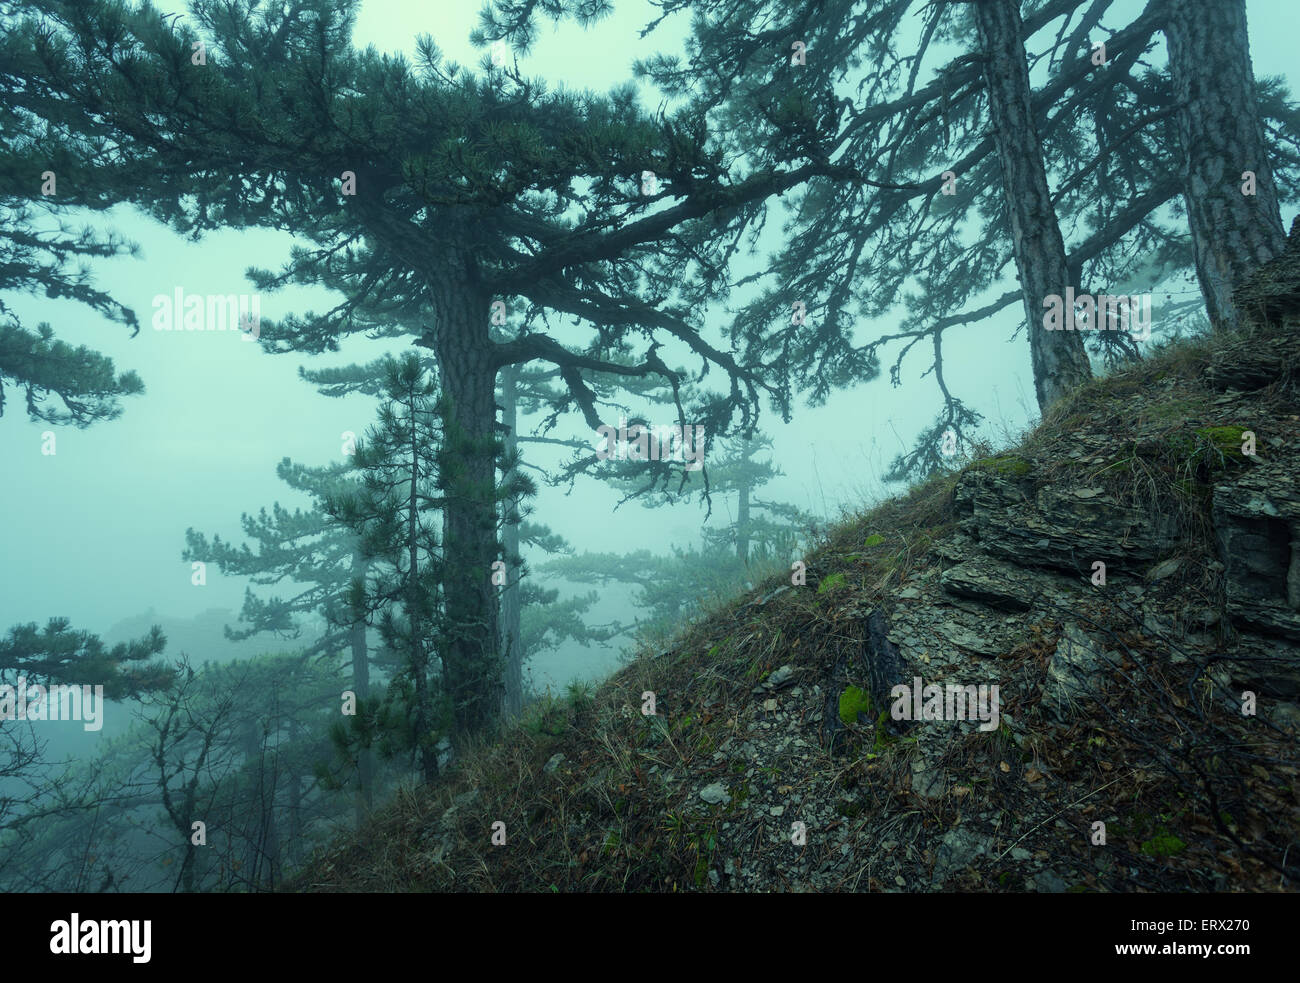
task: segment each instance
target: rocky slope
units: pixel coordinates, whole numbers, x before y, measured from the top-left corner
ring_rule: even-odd
[[[500,740],[469,751],[444,786],[404,793],[362,833],[319,856],[297,886],[303,890],[1104,891],[1165,890],[1295,890],[1300,856],[1300,490],[1300,419],[1295,384],[1300,355],[1300,236],[1293,230],[1290,250],[1240,292],[1256,321],[1240,335],[1175,347],[1076,392],[1016,448],[977,460],[837,527],[806,560],[806,579],[770,582],[688,627],[668,651],[643,654],[598,691],[548,702]],[[923,686],[948,687],[997,687],[997,716],[932,698]],[[894,719],[901,708],[921,709],[921,720]]]

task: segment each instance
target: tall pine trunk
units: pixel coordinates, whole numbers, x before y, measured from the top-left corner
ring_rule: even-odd
[[[357,621],[349,627],[349,639],[351,652],[352,688],[359,702],[369,698],[369,658],[365,622]],[[362,747],[359,752],[358,763],[358,787],[355,805],[357,828],[360,829],[369,810],[373,807],[374,753],[369,747]],[[353,551],[351,565],[352,579],[364,579],[368,563],[358,549]]]
[[[416,405],[413,401],[410,407],[410,432],[409,436],[410,474],[407,508],[407,543],[408,561],[407,584],[407,613],[411,644],[411,663],[416,702],[415,729],[422,774],[426,782],[433,782],[438,776],[437,750],[431,738],[432,721],[428,663],[429,659],[424,636],[428,626],[422,616],[424,605],[419,578],[419,496],[418,489],[421,461],[429,449],[419,446]]]
[[[506,717],[517,717],[522,711],[523,695],[522,691],[521,604],[521,584],[516,570],[508,570],[507,582],[500,595],[501,640],[503,663],[503,688],[502,711]],[[503,367],[500,373],[502,422],[505,429],[505,455],[510,458],[517,450],[517,398],[518,368],[512,365]],[[503,552],[507,558],[519,557],[520,547],[519,527],[517,522],[505,521],[502,528]],[[509,519],[516,514],[519,504],[517,497],[504,503],[505,518]],[[508,482],[510,474],[502,477]]]
[[[1064,244],[1050,194],[1034,117],[1018,0],[979,0],[975,10],[995,140],[1000,160],[1008,216],[1026,316],[1036,393],[1041,412],[1092,376],[1081,336],[1075,331],[1046,331],[1043,325],[1044,301],[1052,294],[1064,299],[1070,279]]]
[[[1251,62],[1244,0],[1177,0],[1167,5],[1166,33],[1170,67],[1179,106],[1177,118],[1184,163],[1183,195],[1188,214],[1197,273],[1210,321],[1216,330],[1230,330],[1238,320],[1231,294],[1249,272],[1282,252],[1285,239],[1273,173],[1267,157]],[[1255,195],[1243,193],[1245,171],[1254,172]]]
[[[491,581],[492,565],[499,553],[496,532],[495,378],[494,345],[489,336],[489,297],[468,277],[445,276],[431,284],[438,323],[432,333],[446,404],[444,448],[440,468],[445,488],[444,524],[447,684],[453,703],[456,732],[462,736],[490,723],[496,716],[501,702],[497,601]]]
[[[750,499],[752,484],[752,477],[747,468],[742,470],[737,517],[737,555],[743,571],[747,571],[749,561],[750,539],[751,505]],[[745,466],[749,463],[750,458],[747,452],[742,459]]]

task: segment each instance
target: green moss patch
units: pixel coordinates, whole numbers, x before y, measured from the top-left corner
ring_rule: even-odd
[[[1175,835],[1162,831],[1140,845],[1139,852],[1149,856],[1158,857],[1168,857],[1179,853],[1186,849],[1187,844]]]
[[[839,717],[846,726],[857,724],[858,714],[861,713],[869,717],[872,712],[872,706],[870,694],[855,686],[848,686],[841,694],[839,700]]]
[[[845,585],[846,582],[844,573],[837,572],[827,576],[820,581],[818,588],[818,594],[822,594]]]
[[[1022,477],[1029,474],[1032,470],[1032,464],[1026,459],[1014,454],[1001,454],[975,461],[969,466],[971,470],[985,471],[1015,477]]]
[[[1245,427],[1233,426],[1206,427],[1197,429],[1196,434],[1211,444],[1225,456],[1240,456],[1244,442],[1244,435],[1247,431]]]

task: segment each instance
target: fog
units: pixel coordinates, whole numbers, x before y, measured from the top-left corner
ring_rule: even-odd
[[[360,436],[376,423],[380,400],[364,393],[326,399],[298,371],[343,367],[413,351],[408,339],[343,338],[338,352],[273,354],[239,331],[157,331],[150,322],[159,296],[248,294],[254,290],[245,274],[249,266],[278,271],[302,240],[283,230],[228,228],[188,240],[127,203],[101,213],[67,208],[59,217],[75,228],[87,224],[139,244],[138,255],[90,259],[91,282],[139,315],[138,334],[72,299],[52,299],[39,292],[7,291],[2,300],[26,327],[49,321],[60,341],[86,346],[140,376],[146,392],[121,399],[122,415],[82,429],[29,419],[20,387],[9,387],[0,420],[0,507],[0,630],[59,617],[113,645],[139,639],[157,624],[168,638],[161,662],[224,663],[291,651],[312,640],[264,633],[231,643],[250,581],[209,562],[201,583],[184,557],[187,529],[237,545],[248,542],[239,519],[274,505],[312,510],[312,498],[287,486],[275,473],[282,458],[309,467],[346,464],[348,435]],[[825,524],[905,489],[884,479],[892,460],[912,447],[942,406],[926,343],[902,358],[896,386],[889,377],[898,346],[884,348],[880,377],[835,388],[822,406],[797,392],[789,424],[764,404],[758,430],[773,440],[768,459],[782,472],[762,488],[762,499],[794,506]],[[539,483],[531,517],[564,538],[575,553],[706,549],[703,529],[726,529],[738,520],[739,499],[728,491],[713,496],[711,517],[698,497],[648,508],[605,482],[581,475],[571,485]],[[684,52],[691,27],[689,12],[671,15],[645,38],[640,32],[660,11],[642,0],[617,0],[613,14],[589,26],[544,20],[533,50],[516,56],[522,72],[561,88],[604,92],[632,81],[635,60]],[[963,438],[1005,445],[1039,418],[1022,309],[1015,304],[987,321],[945,335],[944,382],[985,420]],[[470,43],[479,5],[363,0],[353,43],[416,58],[416,35],[431,34],[447,57],[476,70],[487,49]],[[524,668],[527,700],[578,680],[600,681],[637,648],[631,631],[586,646],[569,638],[531,654]],[[85,764],[125,735],[145,704],[126,698],[107,702],[104,729],[88,733],[75,722],[50,723],[42,732],[51,771],[68,757]],[[561,599],[599,591],[586,621],[629,625],[646,616],[630,583],[583,584],[542,569],[550,557],[539,548],[524,548],[532,583],[559,590]],[[332,308],[343,296],[324,287],[296,284],[260,293],[261,316],[270,320]],[[1252,29],[1250,47],[1256,77],[1279,75],[1292,85],[1295,45],[1289,32]],[[781,244],[781,221],[765,226],[753,255],[737,255],[730,270],[737,280],[759,269]],[[708,311],[701,333],[721,345],[733,310],[754,294],[743,290]],[[1248,0],[1251,28],[1292,16],[1291,0]],[[552,436],[599,445],[580,411],[562,413]],[[854,322],[851,339],[858,345],[900,327],[901,301],[896,316]],[[528,463],[555,473],[572,451],[528,444],[522,450]],[[965,306],[976,307],[1018,286],[1010,254],[1000,276]],[[552,334],[564,344],[582,344],[592,329],[558,318]],[[636,88],[646,111],[675,104],[640,79]],[[1196,281],[1190,274],[1160,287],[1183,300],[1197,295]],[[129,884],[153,890],[174,889],[172,882],[140,874]],[[684,346],[666,346],[665,361],[695,368]],[[518,433],[535,433],[545,414],[520,415]],[[1133,18],[1142,4],[1116,4],[1115,22]],[[352,822],[347,807],[317,837]],[[949,42],[929,58],[938,65],[958,49]],[[140,823],[155,823],[158,807],[140,806]],[[159,9],[184,16],[186,4],[168,0]],[[671,403],[648,408],[671,424]],[[390,783],[406,779],[409,762],[387,775]],[[367,643],[380,648],[378,625],[371,624]],[[1035,84],[1045,79],[1046,65],[1034,66]],[[726,389],[715,373],[703,385]],[[290,583],[254,593],[288,592]],[[1283,205],[1288,228],[1295,211]]]

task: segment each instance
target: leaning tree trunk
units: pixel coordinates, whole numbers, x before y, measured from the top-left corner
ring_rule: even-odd
[[[503,688],[502,713],[508,717],[518,716],[522,711],[523,696],[522,692],[521,603],[521,584],[517,570],[508,570],[507,580],[500,594],[501,643],[503,660]],[[517,452],[517,398],[518,368],[514,365],[505,367],[500,371],[502,424],[505,429],[505,451],[508,458]],[[513,498],[504,503],[505,521],[502,528],[503,554],[508,558],[518,557],[520,553],[519,523],[510,519],[516,518],[520,500]],[[510,475],[503,475],[503,479],[508,482]]]
[[[1047,331],[1042,321],[1048,296],[1065,298],[1070,279],[1064,244],[1050,195],[1040,143],[1035,125],[1018,0],[980,0],[975,10],[995,140],[1000,160],[1007,210],[1027,322],[1036,393],[1040,409],[1044,413],[1053,402],[1092,377],[1081,335],[1071,330]]]
[[[1272,169],[1268,160],[1250,56],[1244,0],[1176,1],[1168,4],[1165,31],[1178,106],[1178,126],[1184,162],[1183,195],[1188,214],[1197,273],[1210,321],[1215,330],[1229,330],[1238,323],[1232,293],[1248,273],[1281,253],[1286,242]],[[1254,173],[1254,195],[1245,193],[1247,170]]]
[[[444,525],[447,680],[457,734],[464,735],[494,721],[501,703],[497,627],[497,600],[491,580],[492,564],[498,557],[496,530],[495,378],[494,345],[489,336],[489,297],[468,277],[444,276],[431,284],[437,321],[432,337],[447,406],[443,451],[439,461],[445,492]]]

